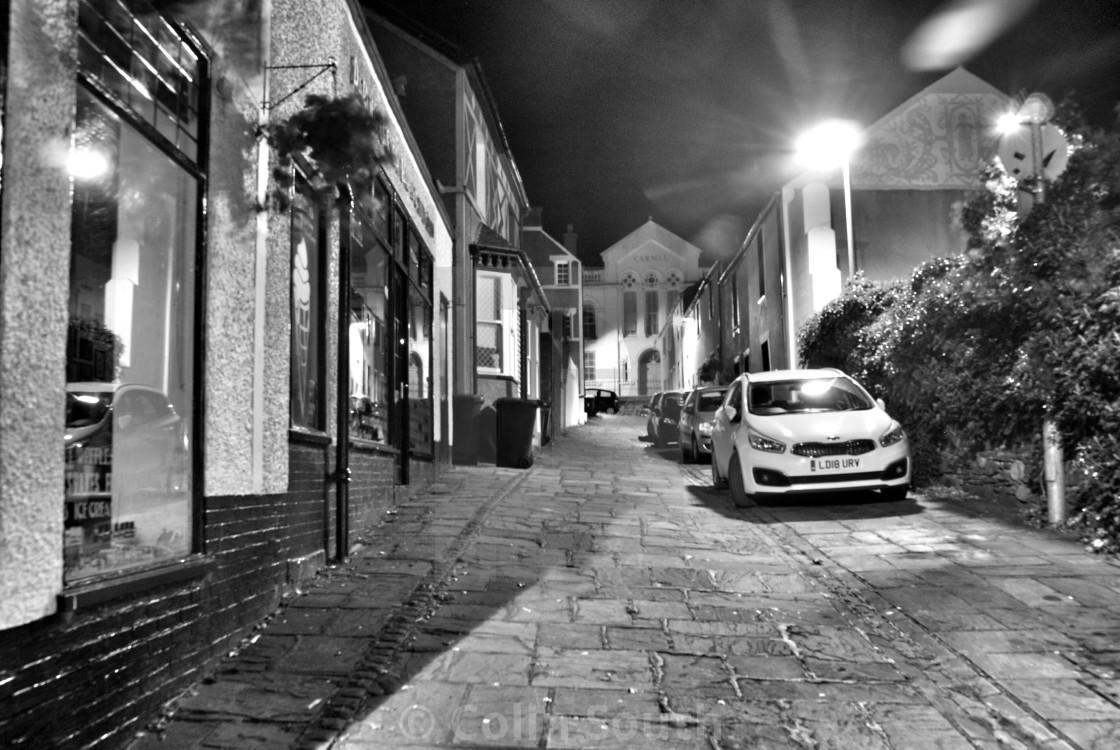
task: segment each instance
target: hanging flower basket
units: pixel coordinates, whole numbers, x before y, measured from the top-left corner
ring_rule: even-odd
[[[290,204],[294,176],[292,165],[296,158],[304,159],[313,172],[311,176],[320,188],[337,190],[340,185],[348,186],[356,202],[366,202],[372,198],[373,181],[380,166],[393,160],[393,154],[385,144],[384,133],[389,119],[378,110],[372,110],[359,94],[352,93],[345,96],[332,98],[314,94],[307,97],[303,108],[288,119],[270,126],[267,139],[279,158],[273,173],[276,182],[271,196],[283,210]]]

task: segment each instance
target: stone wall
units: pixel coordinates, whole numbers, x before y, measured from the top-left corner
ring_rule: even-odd
[[[1041,454],[1036,456],[1028,446],[1016,449],[1005,449],[981,451],[970,457],[943,455],[941,465],[941,481],[944,485],[975,497],[996,508],[1019,514],[1032,509],[1045,510],[1047,501],[1042,475],[1043,471]],[[1065,467],[1065,484],[1067,499],[1078,484],[1078,476],[1075,467],[1067,461]]]

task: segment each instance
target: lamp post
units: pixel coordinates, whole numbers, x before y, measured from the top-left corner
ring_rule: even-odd
[[[1060,129],[1049,123],[1054,107],[1050,99],[1044,94],[1036,93],[1030,95],[1016,110],[1000,117],[997,125],[1000,135],[998,155],[1006,172],[1021,183],[1027,181],[1032,201],[1019,207],[1024,216],[1034,204],[1044,203],[1046,181],[1056,179],[1064,170],[1068,161],[1068,141]]]
[[[796,158],[801,165],[816,170],[832,169],[839,165],[842,171],[845,211],[846,237],[849,279],[856,273],[855,262],[850,169],[851,155],[860,147],[862,139],[862,130],[855,121],[834,119],[822,122],[804,133],[796,142]]]
[[[1051,101],[1045,94],[1033,93],[1016,110],[1001,117],[997,125],[1001,135],[998,154],[1005,171],[1020,182],[1028,181],[1031,200],[1020,204],[1020,211],[1025,216],[1034,205],[1044,203],[1046,195],[1046,181],[1056,179],[1064,170],[1068,161],[1068,142],[1064,134],[1048,121],[1055,110]],[[1053,525],[1065,522],[1067,515],[1065,492],[1064,458],[1058,426],[1049,412],[1043,419],[1042,436],[1044,451],[1044,479],[1046,488],[1049,520]]]

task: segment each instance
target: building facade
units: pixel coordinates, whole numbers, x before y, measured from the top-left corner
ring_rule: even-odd
[[[551,308],[549,329],[542,332],[540,348],[542,355],[541,377],[544,381],[541,391],[549,401],[551,428],[561,430],[587,422],[583,398],[583,320],[582,266],[575,252],[576,235],[570,225],[562,244],[545,232],[542,225],[542,209],[532,208],[524,221],[522,245],[541,283]]]
[[[117,747],[213,665],[321,565],[348,554],[351,527],[369,523],[440,472],[440,456],[450,454],[451,321],[453,224],[395,98],[360,8],[347,0],[183,6],[182,15],[162,14],[140,0],[52,0],[5,5],[0,200],[0,643],[0,746]],[[374,119],[380,147],[394,153],[365,180],[326,177],[323,164],[302,153],[282,154],[271,129],[341,107],[352,124]]]
[[[494,403],[499,398],[541,399],[539,333],[548,326],[549,304],[530,262],[521,247],[522,221],[529,208],[527,196],[481,67],[473,55],[429,34],[392,9],[367,10],[366,17],[392,80],[395,92],[455,224],[455,243],[450,274],[455,295],[453,348],[457,354],[453,382],[459,430],[454,436],[462,449],[452,458],[461,464],[493,460],[497,442]]]
[[[655,223],[652,219],[601,253],[603,268],[584,268],[583,280],[584,386],[607,388],[624,397],[646,396],[661,391],[669,370],[659,340],[670,311],[685,287],[701,279],[706,270],[700,266],[701,250]]]
[[[979,169],[996,154],[998,139],[995,123],[1011,104],[1008,96],[960,67],[911,97],[864,131],[861,148],[851,157],[850,176],[853,249],[848,253],[843,183],[839,172],[806,172],[783,186],[777,203],[770,205],[759,222],[776,225],[771,233],[780,235],[780,241],[767,246],[761,256],[767,268],[781,269],[787,284],[784,310],[766,321],[771,337],[783,327],[788,362],[796,362],[796,330],[842,291],[842,285],[855,270],[880,281],[907,277],[922,261],[964,252],[967,239],[959,215],[969,196],[982,188]],[[849,267],[849,257],[854,258],[855,269]]]
[[[1009,97],[960,67],[925,88],[865,130],[861,149],[851,157],[850,171],[853,248],[848,253],[845,196],[840,170],[803,173],[785,185],[760,212],[736,254],[718,265],[694,298],[681,304],[678,325],[665,331],[675,349],[673,366],[683,374],[677,381],[687,386],[690,371],[698,382],[717,372],[724,383],[738,373],[799,366],[796,337],[801,326],[840,294],[853,269],[878,282],[904,278],[925,260],[964,252],[967,239],[959,215],[970,195],[981,189],[980,169],[997,151],[996,121],[1010,106]],[[700,328],[697,336],[677,334],[692,325]]]

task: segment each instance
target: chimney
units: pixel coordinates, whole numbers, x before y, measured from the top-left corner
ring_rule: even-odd
[[[563,245],[572,255],[576,255],[576,249],[578,234],[574,232],[574,228],[572,224],[569,224],[563,238]]]

